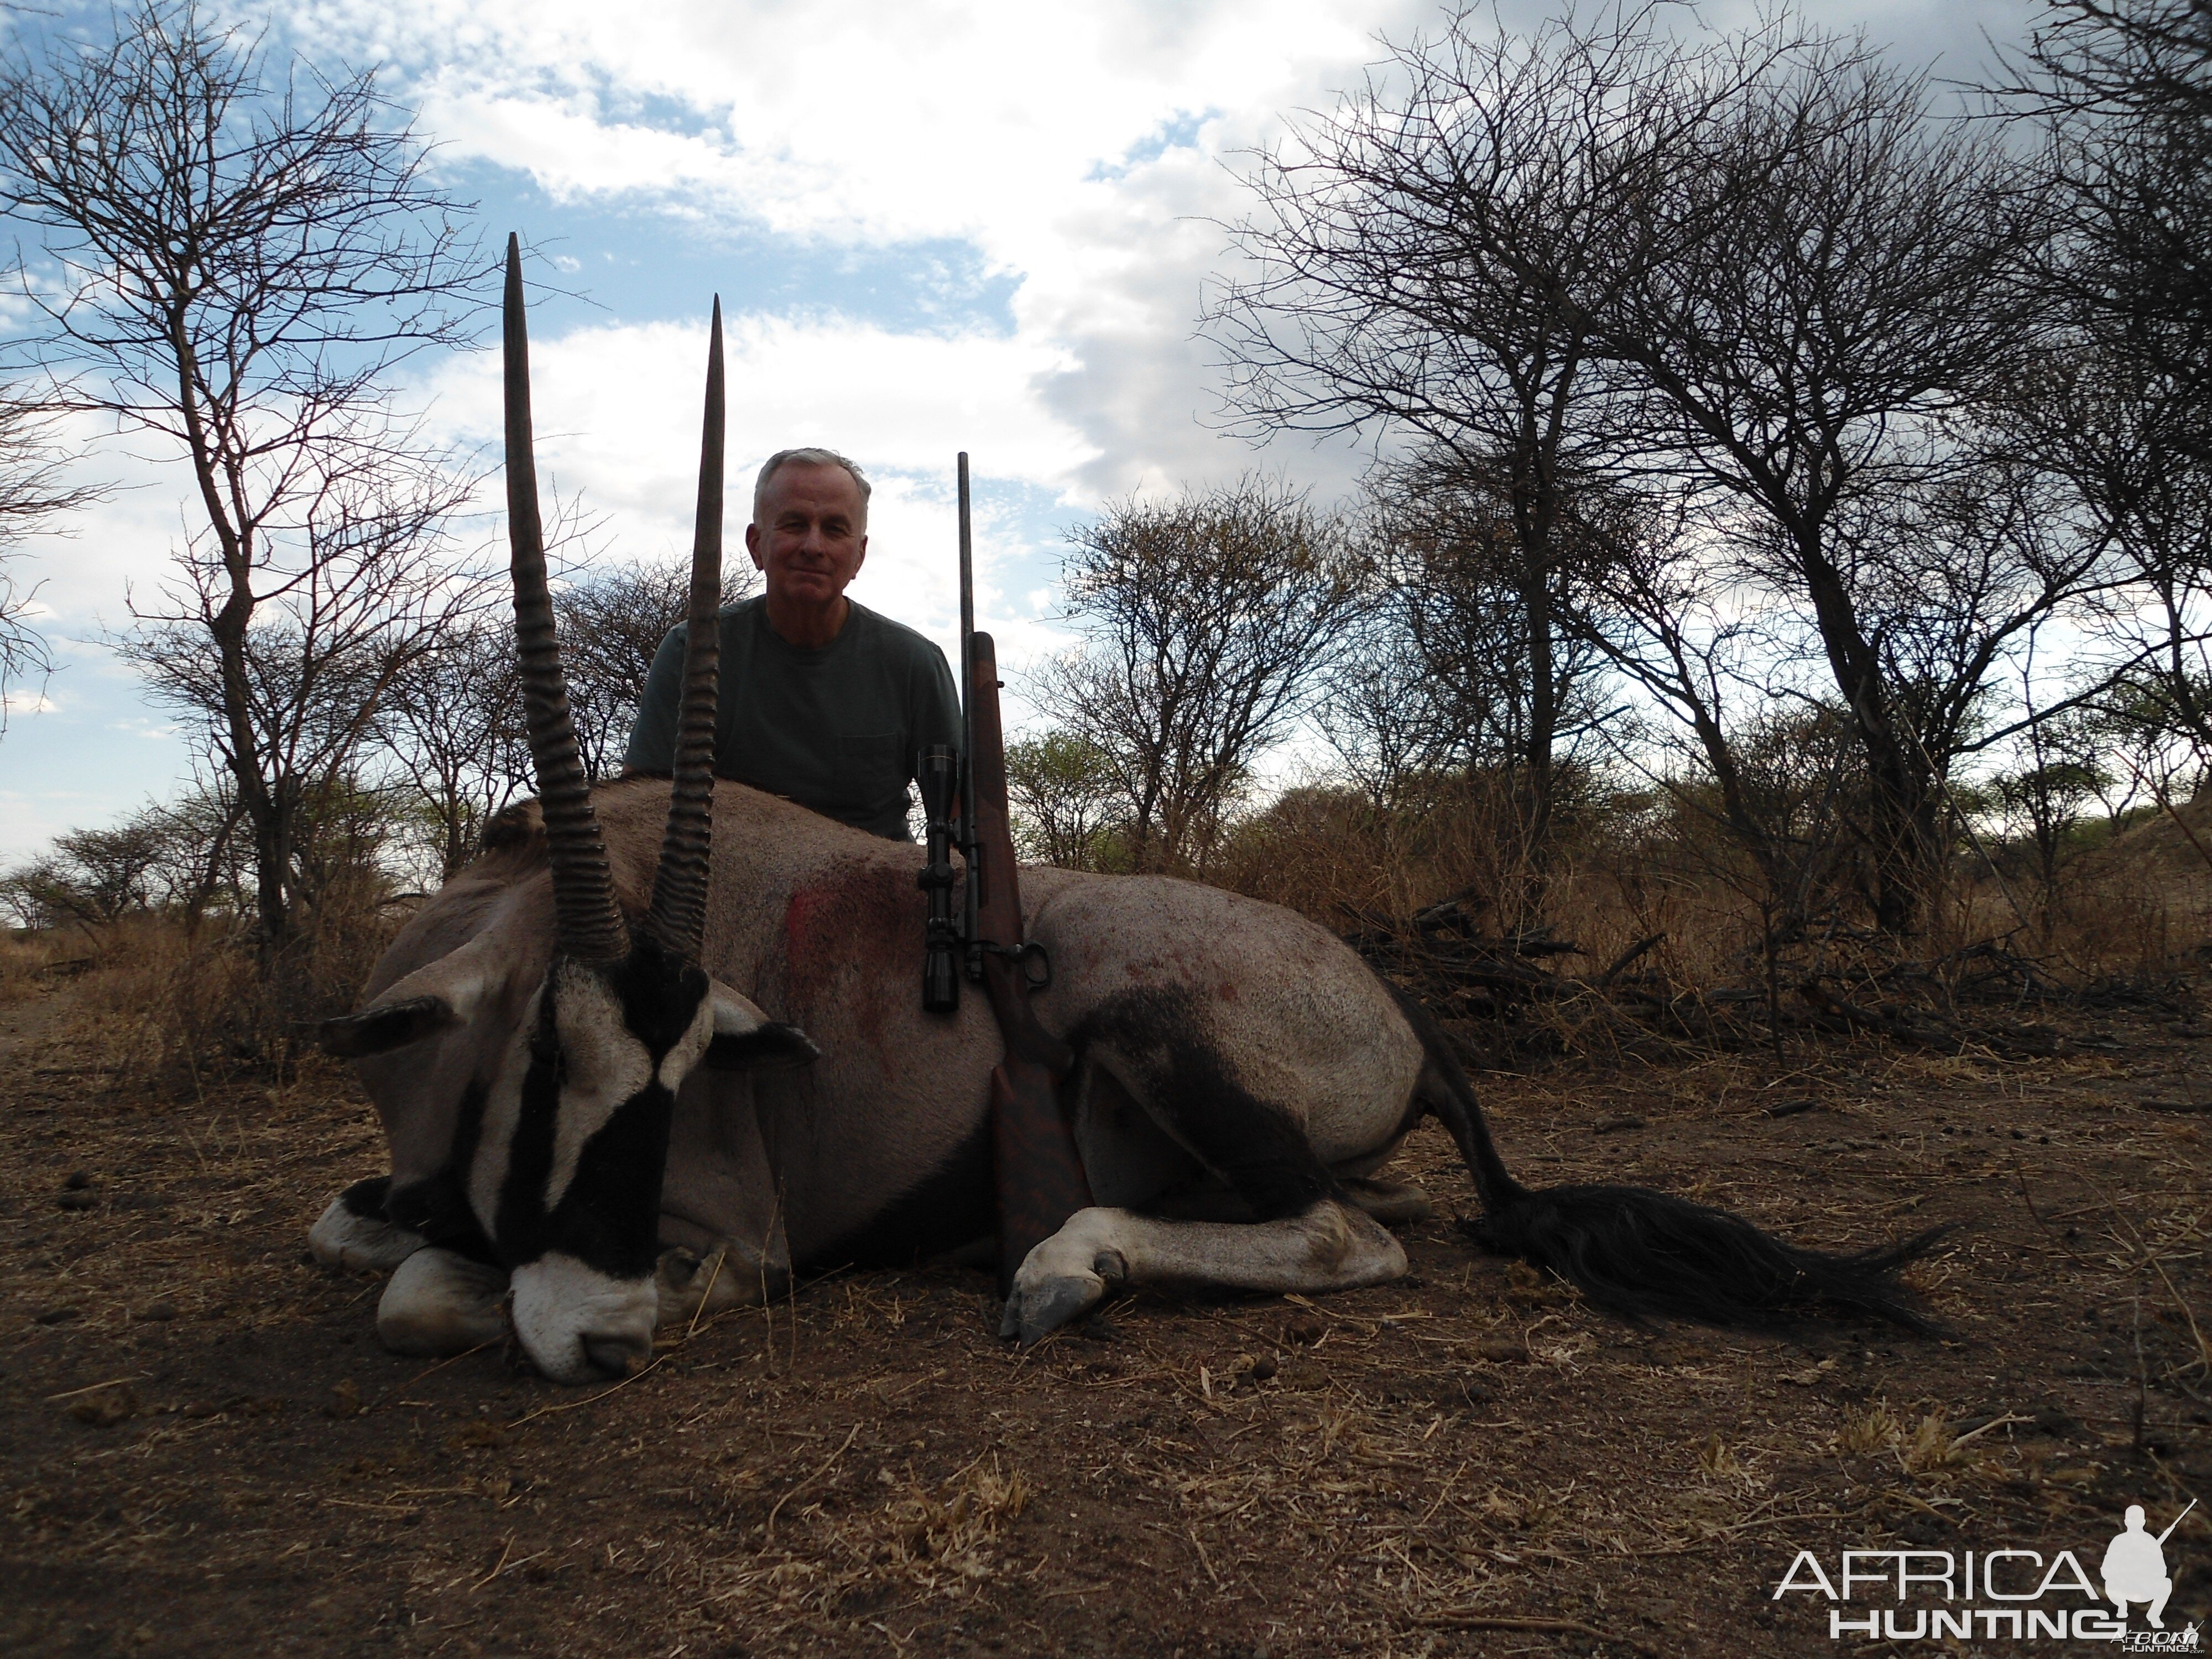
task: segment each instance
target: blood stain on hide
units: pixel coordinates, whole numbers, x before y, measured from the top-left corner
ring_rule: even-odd
[[[883,971],[911,957],[919,963],[927,902],[908,872],[858,861],[832,866],[821,880],[793,892],[784,917],[787,1017],[805,1030],[828,1024],[822,1015],[832,1007],[887,1060],[885,1022],[890,1011],[883,1000],[884,988],[898,983],[897,975]]]

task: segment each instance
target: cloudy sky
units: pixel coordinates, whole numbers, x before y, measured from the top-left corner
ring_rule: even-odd
[[[1326,109],[1382,50],[1443,15],[1411,0],[1103,0],[802,6],[787,0],[664,0],[638,8],[572,0],[302,0],[270,20],[270,49],[331,65],[381,65],[386,91],[417,115],[444,184],[479,204],[488,245],[513,228],[539,252],[538,277],[571,291],[539,300],[532,325],[541,467],[600,520],[595,557],[654,556],[685,544],[708,297],[720,292],[730,328],[732,477],[785,444],[824,442],[857,458],[877,481],[870,556],[854,596],[950,642],[955,611],[951,475],[955,450],[969,450],[977,478],[981,613],[1010,662],[1053,645],[1057,552],[1063,531],[1112,496],[1270,466],[1334,496],[1358,473],[1358,447],[1282,441],[1263,453],[1220,430],[1218,378],[1195,327],[1209,276],[1224,268],[1223,222],[1243,210],[1238,158],[1300,111]],[[0,747],[0,861],[168,793],[190,768],[191,746],[101,642],[155,592],[187,521],[181,477],[143,438],[125,445],[88,428],[70,434],[83,478],[109,489],[105,501],[16,555],[17,579],[35,582],[58,670],[43,689],[20,688]],[[2031,0],[1818,0],[1807,13],[1963,79],[2024,27]],[[478,446],[496,436],[496,356],[483,353],[414,364],[407,385],[443,436]],[[16,27],[96,29],[106,6]],[[1747,20],[1751,6],[1716,0],[1697,14],[1719,27]],[[1524,27],[1546,9],[1508,5],[1506,26]]]

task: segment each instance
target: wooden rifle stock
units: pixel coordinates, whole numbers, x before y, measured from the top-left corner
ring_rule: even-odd
[[[960,830],[966,859],[965,946],[969,977],[982,981],[1002,1033],[1006,1054],[991,1076],[991,1115],[1000,1248],[1000,1293],[1009,1294],[1017,1271],[1029,1251],[1093,1201],[1059,1090],[1074,1064],[1070,1049],[1042,1028],[1029,1002],[1030,992],[1049,984],[1049,967],[1042,948],[1026,942],[1009,817],[995,647],[990,635],[975,630],[968,457],[963,452],[957,459],[963,755]],[[925,1006],[947,1011],[957,1003],[957,988],[941,988],[932,980],[925,988]]]
[[[977,633],[969,641],[975,817],[972,830],[976,927],[971,945],[979,946],[982,981],[1006,1041],[1006,1054],[991,1079],[995,1180],[1000,1235],[1000,1293],[1010,1292],[1014,1274],[1030,1249],[1092,1200],[1059,1089],[1074,1063],[1070,1049],[1041,1026],[1028,998],[1049,980],[1032,981],[1030,964],[1044,962],[1041,949],[1026,945],[1009,819],[994,645],[989,635]]]

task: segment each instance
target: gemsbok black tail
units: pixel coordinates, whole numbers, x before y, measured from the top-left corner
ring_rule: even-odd
[[[1952,1228],[1936,1226],[1895,1243],[1841,1255],[1801,1249],[1775,1238],[1737,1215],[1646,1188],[1612,1185],[1582,1185],[1531,1190],[1512,1178],[1496,1150],[1471,1085],[1435,1019],[1409,994],[1390,988],[1428,1054],[1423,1098],[1450,1132],[1474,1176],[1484,1207],[1481,1217],[1461,1223],[1462,1231],[1487,1250],[1522,1259],[1576,1285],[1595,1305],[1638,1323],[1669,1316],[1721,1326],[1780,1328],[1823,1308],[1868,1315],[1923,1334],[1942,1334],[1942,1327],[1909,1304],[1896,1270],[1926,1255]]]

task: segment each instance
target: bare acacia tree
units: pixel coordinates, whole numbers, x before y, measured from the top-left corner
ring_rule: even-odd
[[[1612,719],[1601,728],[1620,761],[1656,783],[1682,829],[1674,843],[1692,867],[1735,889],[1757,913],[1770,1027],[1780,1050],[1779,954],[1850,885],[1854,871],[1847,827],[1853,812],[1864,819],[1864,769],[1845,713],[1814,697],[1785,697],[1773,681],[1775,644],[1760,617],[1745,613],[1734,590],[1716,580],[1708,552],[1686,529],[1690,516],[1679,493],[1611,491],[1583,507],[1584,530],[1611,540],[1610,556],[1595,565],[1592,585],[1601,602],[1577,614],[1577,627],[1617,671],[1644,692],[1655,718]]]
[[[1006,761],[1014,832],[1024,856],[1061,869],[1095,870],[1115,868],[1118,839],[1113,772],[1104,752],[1094,743],[1055,730],[1007,744]]]
[[[1596,605],[1576,613],[1577,629],[1677,726],[1650,732],[1662,753],[1681,739],[1707,792],[1694,804],[1742,848],[1765,885],[1751,895],[1784,933],[1801,924],[1814,867],[1839,867],[1837,829],[1873,854],[1859,870],[1875,909],[1894,874],[1881,866],[1886,795],[1868,763],[1859,722],[1833,696],[1810,607],[1757,604],[1760,592],[1790,593],[1796,550],[1771,521],[1753,520],[1739,543],[1716,549],[1711,520],[1684,498],[1613,492],[1588,527],[1614,540],[1611,556],[1592,566]],[[1893,494],[1840,503],[1828,538],[1836,569],[1878,664],[1893,725],[1923,786],[1931,844],[1948,847],[1949,787],[1961,762],[2012,741],[2037,723],[2083,708],[2109,685],[2111,675],[2093,676],[2057,697],[2005,703],[2008,684],[2028,684],[2045,629],[2118,580],[2096,531],[2070,514],[2055,481],[2002,448],[1977,447],[1991,434],[1956,429],[1946,437],[1947,460],[1898,477]],[[1754,752],[1775,777],[1790,732],[1851,733],[1859,752],[1827,797],[1811,841],[1790,816],[1804,806],[1786,787],[1754,785]]]
[[[1451,15],[1439,35],[1393,49],[1385,65],[1326,117],[1295,125],[1290,143],[1255,157],[1249,180],[1261,210],[1232,228],[1249,274],[1222,287],[1207,310],[1206,329],[1228,356],[1231,404],[1255,429],[1365,428],[1414,435],[1419,459],[1386,482],[1389,490],[1434,502],[1484,495],[1486,586],[1509,596],[1518,615],[1524,725],[1510,757],[1525,779],[1528,850],[1540,860],[1549,833],[1553,750],[1577,674],[1559,612],[1570,497],[1577,479],[1619,459],[1611,363],[1594,347],[1593,320],[1698,227],[1652,223],[1647,204],[1681,192],[1673,176],[1698,155],[1694,137],[1717,109],[1765,72],[1790,44],[1778,27],[1692,50],[1655,33],[1649,3],[1615,7],[1595,21],[1557,21],[1523,38],[1474,9]]]
[[[43,928],[67,920],[88,926],[113,921],[126,914],[146,911],[152,904],[153,875],[163,852],[158,829],[143,814],[112,828],[74,830],[55,837],[53,853],[10,872],[11,902],[28,926]]]
[[[1297,153],[1264,158],[1254,179],[1267,211],[1237,233],[1261,274],[1224,293],[1211,325],[1233,358],[1235,403],[1259,424],[1395,424],[1502,471],[1532,611],[1556,606],[1558,540],[1575,476],[1661,467],[1703,487],[1718,531],[1787,550],[1787,583],[1773,599],[1808,616],[1836,692],[1855,722],[1875,790],[1876,913],[1888,929],[1911,929],[1936,853],[1932,784],[1839,562],[1838,524],[1847,503],[1891,489],[1932,453],[1914,428],[1973,399],[2037,338],[2034,267],[2047,228],[2039,176],[1990,133],[1935,122],[1926,80],[1888,70],[1866,46],[1821,37],[1785,15],[1739,35],[1686,46],[1656,30],[1654,9],[1633,7],[1495,43],[1465,14],[1437,42],[1405,47],[1363,94],[1300,134]]]
[[[2050,304],[2074,333],[2069,350],[2048,355],[2028,381],[2017,418],[2023,452],[2067,484],[2134,576],[2133,604],[2112,607],[2107,619],[2114,662],[2129,666],[2124,722],[2153,718],[2192,748],[2212,749],[2212,9],[2191,0],[2148,0],[2123,6],[2100,0],[2055,0],[1996,99],[2040,125],[2045,142],[2040,156],[2064,216],[2065,234],[2053,241],[2042,272]]]
[[[2068,230],[2045,270],[2051,289],[2109,363],[2123,363],[2145,398],[2149,428],[2159,441],[2212,465],[2212,9],[2196,0],[2052,0],[2025,51],[2008,64],[2009,83],[1990,89],[2002,106],[2040,122],[2047,142],[2042,160],[2064,206]]]
[[[1370,592],[1347,621],[1340,650],[1328,664],[1311,710],[1314,724],[1344,774],[1376,809],[1397,805],[1419,780],[1453,765],[1460,731],[1449,709],[1457,700],[1433,675],[1397,593]]]
[[[146,672],[150,695],[198,723],[208,749],[234,781],[248,769],[263,783],[275,822],[272,838],[256,834],[258,904],[289,918],[298,905],[315,903],[325,865],[316,832],[343,818],[342,805],[362,790],[362,762],[386,697],[463,622],[473,601],[470,586],[425,555],[444,539],[446,522],[471,493],[471,481],[427,464],[403,473],[387,453],[358,477],[323,480],[323,491],[301,501],[302,533],[287,542],[285,560],[262,559],[252,622],[237,654],[244,682],[234,682],[219,621],[231,594],[228,562],[210,537],[182,552],[183,579],[165,590],[166,605],[145,612],[118,648]]]
[[[1876,921],[1893,933],[1915,928],[1939,848],[1936,777],[1899,704],[1901,695],[1848,571],[1844,544],[1850,504],[1899,489],[1938,452],[1921,438],[1929,420],[1972,404],[2037,339],[2031,264],[2045,228],[2034,178],[1990,135],[1934,123],[1926,81],[1884,66],[1862,46],[1806,34],[1765,76],[1710,111],[1690,137],[1698,165],[1679,169],[1647,211],[1672,250],[1615,295],[1596,295],[1583,320],[1596,349],[1638,378],[1648,442],[1674,457],[1754,539],[1769,539],[1780,597],[1808,617],[1836,693],[1853,720],[1871,781]]]
[[[589,775],[601,779],[618,773],[653,658],[665,636],[685,617],[690,577],[688,554],[632,563],[605,562],[576,577],[555,595],[554,604],[580,747]],[[725,565],[720,602],[726,607],[744,599],[757,587],[760,576],[749,565]]]
[[[234,917],[252,915],[252,865],[238,832],[241,817],[228,772],[218,768],[199,777],[169,802],[149,804],[135,818],[155,830],[161,851],[154,870],[158,903],[179,915],[190,930],[196,930],[210,908]]]
[[[1314,716],[1349,771],[1379,805],[1389,800],[1392,781],[1444,770],[1487,772],[1509,786],[1504,805],[1512,824],[1505,862],[1533,876],[1528,898],[1539,906],[1555,799],[1554,770],[1589,717],[1601,659],[1571,621],[1594,601],[1581,567],[1607,554],[1609,542],[1587,535],[1579,501],[1599,489],[1553,477],[1540,561],[1530,560],[1504,471],[1434,447],[1379,467],[1368,478],[1356,534],[1370,592],[1353,640],[1332,666]]]
[[[534,778],[524,732],[513,623],[497,607],[491,607],[440,633],[431,647],[404,665],[378,709],[377,736],[405,815],[420,820],[426,851],[441,880],[453,877],[476,855],[488,820],[512,802],[533,792]]]
[[[2117,670],[2136,694],[2150,690],[2152,699],[2137,708],[2159,708],[2177,737],[2212,750],[2212,457],[2200,458],[2174,439],[2166,384],[2136,360],[2086,341],[2043,356],[2026,376],[2008,421],[2009,440],[2026,464],[2065,492],[2061,508],[2101,538],[2125,587],[2120,602],[2102,606],[2096,619],[2105,647],[2103,679]]]
[[[1694,770],[1707,783],[1709,799],[1698,805],[1722,825],[1765,874],[1771,891],[1782,893],[1790,887],[1785,833],[1765,811],[1733,734],[1755,722],[1739,710],[1745,696],[1764,697],[1758,682],[1764,655],[1755,623],[1729,606],[1699,549],[1684,534],[1680,504],[1626,495],[1615,498],[1606,527],[1613,546],[1597,578],[1603,606],[1582,620],[1587,636],[1605,651],[1613,667],[1642,690],[1677,728],[1660,738],[1659,750],[1686,745]]]
[[[441,878],[450,878],[477,854],[486,822],[513,800],[532,793],[536,785],[523,727],[513,622],[502,602],[437,633],[429,647],[408,663],[381,705],[376,733],[400,796],[426,831],[427,850]],[[595,777],[617,772],[653,654],[665,634],[684,617],[690,576],[688,556],[635,564],[603,563],[555,594],[569,699],[586,766]],[[757,583],[757,574],[747,568],[725,571],[723,604],[735,604]]]
[[[2007,830],[2033,858],[2040,930],[2045,946],[2051,945],[2059,906],[2061,869],[2088,805],[2108,794],[2117,781],[2109,769],[2094,711],[2080,709],[2033,722],[2020,733],[2013,748],[2014,766],[1992,776],[1990,786]]]
[[[1130,861],[1139,871],[1201,867],[1254,763],[1290,726],[1311,684],[1310,672],[1334,641],[1358,591],[1338,528],[1289,487],[1250,476],[1236,486],[1156,503],[1129,501],[1110,508],[1094,526],[1073,532],[1062,575],[1069,603],[1088,636],[1083,648],[1048,665],[1032,687],[1032,699],[1059,729],[1093,746],[1110,771],[1126,823]]]
[[[0,163],[13,216],[41,232],[46,264],[23,271],[22,291],[43,322],[39,358],[77,404],[171,444],[191,464],[200,520],[175,609],[151,659],[192,666],[168,680],[218,717],[221,750],[254,842],[262,958],[269,963],[291,933],[287,887],[302,791],[285,753],[271,751],[268,710],[289,697],[308,707],[319,665],[352,657],[270,659],[319,637],[295,610],[272,623],[264,611],[271,592],[300,600],[308,570],[364,521],[430,520],[399,501],[410,489],[379,481],[391,463],[411,483],[424,471],[410,425],[390,403],[391,371],[423,348],[463,343],[473,325],[469,291],[483,270],[459,222],[459,206],[428,182],[419,147],[363,72],[333,82],[296,64],[273,70],[257,42],[204,17],[194,0],[143,0],[116,16],[113,40],[91,51],[58,40],[39,58],[19,48],[0,76]],[[329,526],[315,515],[336,506],[354,520]],[[199,629],[205,647],[185,650],[179,629]]]
[[[2059,480],[2012,448],[2008,434],[1945,421],[1936,430],[1942,457],[1908,472],[1885,495],[1852,499],[1839,508],[1832,543],[1836,567],[1880,666],[1895,727],[1933,792],[1942,789],[1960,762],[2009,741],[2037,721],[2066,715],[2095,696],[2112,676],[2081,676],[2069,696],[2026,698],[2001,707],[2008,682],[2032,687],[2039,645],[2053,619],[2084,620],[2130,574],[2110,557],[2110,541],[2097,525],[2080,515]],[[1770,546],[1770,562],[1788,567],[1789,552]]]

